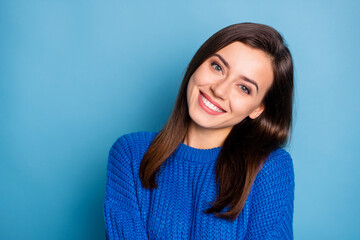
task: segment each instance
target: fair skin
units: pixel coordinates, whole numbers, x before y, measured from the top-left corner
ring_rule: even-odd
[[[187,100],[189,108],[189,114],[192,120],[186,136],[183,143],[194,148],[207,149],[222,146],[225,139],[230,132],[233,126],[240,122],[247,117],[254,119],[258,117],[264,110],[262,103],[263,98],[273,82],[273,78],[272,63],[270,57],[262,51],[248,46],[240,42],[233,42],[220,50],[211,56],[200,65],[190,78],[187,89]]]

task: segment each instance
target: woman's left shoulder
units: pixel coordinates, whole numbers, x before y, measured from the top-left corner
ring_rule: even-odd
[[[274,171],[278,172],[287,171],[292,171],[293,173],[293,160],[289,152],[282,148],[278,148],[270,153],[261,171]]]
[[[274,187],[278,185],[286,186],[294,188],[294,179],[295,181],[293,162],[291,155],[283,148],[279,148],[270,153],[265,163],[258,173],[255,180],[255,185],[262,184],[270,185]]]
[[[250,239],[284,239],[278,236],[285,233],[289,234],[287,238],[291,239],[292,233],[292,224],[294,204],[294,189],[295,185],[294,180],[294,175],[292,159],[289,153],[283,149],[275,149],[268,157],[263,167],[258,173],[248,198],[251,208],[249,215],[249,222],[251,227],[248,234]],[[262,237],[258,237],[260,233]]]
[[[293,161],[289,153],[285,149],[279,148],[270,153],[264,165],[260,170],[257,175],[254,182],[252,193],[253,194],[263,199],[273,198],[275,195],[281,199],[287,199],[291,202],[293,200],[294,196],[295,179],[294,172]]]

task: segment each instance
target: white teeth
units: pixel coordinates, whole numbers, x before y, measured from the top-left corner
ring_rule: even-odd
[[[201,94],[201,98],[203,102],[206,106],[212,110],[213,110],[217,112],[224,112],[224,111],[218,108],[218,107],[214,105],[210,102]]]

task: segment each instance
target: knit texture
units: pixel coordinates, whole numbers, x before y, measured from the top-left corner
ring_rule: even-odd
[[[106,191],[104,202],[104,212],[107,239],[249,239],[293,239],[293,230],[292,226],[294,195],[294,174],[292,160],[289,154],[283,149],[278,149],[271,153],[263,167],[258,173],[244,207],[242,211],[235,221],[231,222],[202,212],[210,207],[209,203],[215,200],[216,194],[216,178],[215,174],[216,162],[221,147],[209,149],[196,149],[181,143],[173,154],[162,165],[157,174],[157,180],[158,188],[150,190],[143,188],[139,176],[139,169],[142,158],[157,133],[149,132],[138,132],[127,134],[117,139],[110,149],[108,161]]]

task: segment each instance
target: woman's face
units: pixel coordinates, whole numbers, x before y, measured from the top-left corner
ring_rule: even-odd
[[[203,128],[218,129],[231,128],[248,116],[253,119],[259,116],[264,109],[262,102],[264,96],[271,85],[273,80],[272,62],[268,55],[260,50],[252,48],[240,42],[234,42],[225,47],[212,55],[200,65],[190,78],[187,89],[187,100],[189,108],[189,114],[193,122],[197,125]]]

